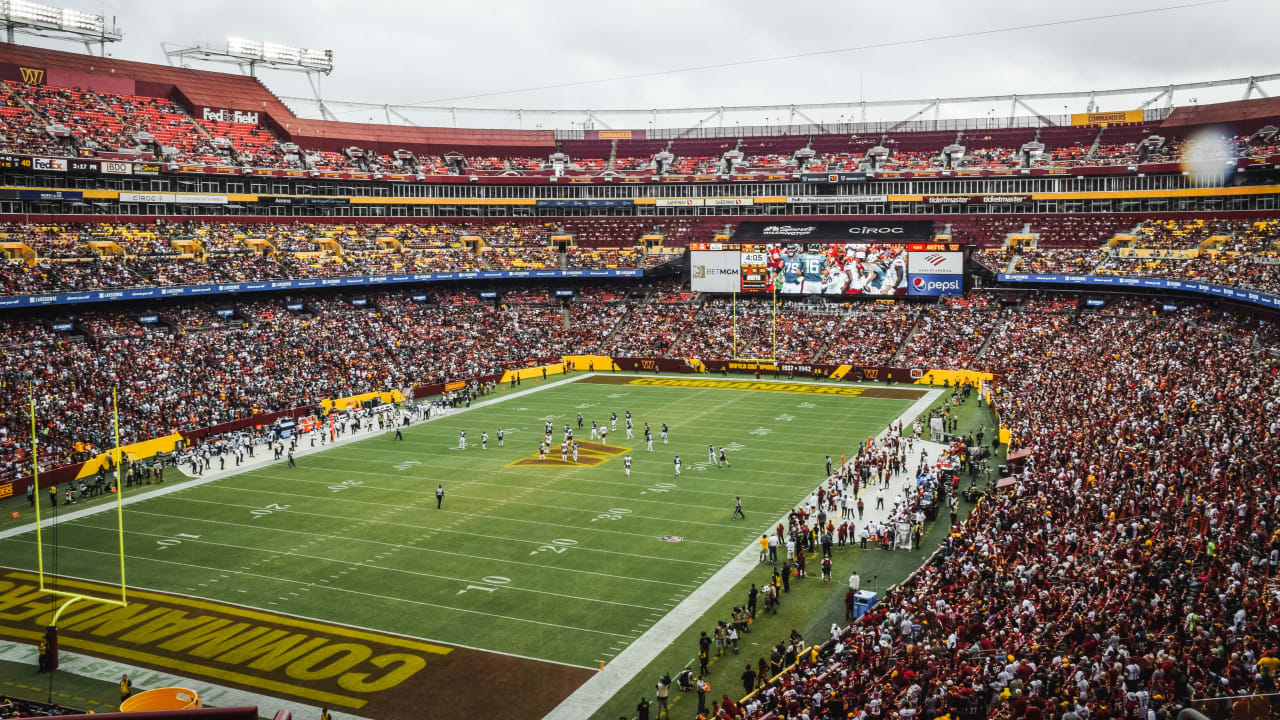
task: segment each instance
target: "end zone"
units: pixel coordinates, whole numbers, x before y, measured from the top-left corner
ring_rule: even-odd
[[[313,705],[321,705],[364,716],[381,718],[526,717],[548,711],[592,675],[593,670],[449,645],[167,593],[129,588],[131,601],[125,608],[94,604],[64,614],[59,623],[59,644],[68,650],[105,659]],[[27,571],[0,569],[0,637],[30,644],[38,643],[55,607],[50,595],[39,590],[36,575]],[[82,591],[101,591],[105,584],[61,578],[58,585]],[[519,706],[495,707],[490,702],[493,691],[523,698]],[[474,692],[478,677],[485,678],[489,692]]]

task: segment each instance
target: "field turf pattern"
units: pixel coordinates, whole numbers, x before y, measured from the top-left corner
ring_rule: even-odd
[[[124,508],[129,584],[590,668],[607,662],[812,490],[822,478],[825,454],[837,459],[903,412],[911,400],[729,390],[604,385],[567,382],[499,403],[480,402],[476,407],[406,430],[404,443],[382,435],[302,458],[297,469],[276,464]],[[564,423],[573,424],[577,438],[588,441],[591,418],[606,424],[611,410],[620,418],[607,443],[633,449],[633,473],[626,478],[621,456],[594,467],[508,466],[536,453],[546,416],[553,418],[556,457]],[[113,552],[115,513],[105,513],[60,525],[59,573],[70,576],[118,582]],[[0,556],[13,567],[35,568],[34,533],[0,542]],[[704,468],[707,444],[743,446],[729,452],[732,469]],[[741,495],[748,521],[730,521],[735,495]],[[625,441],[624,414],[629,407],[635,420],[635,438]],[[656,450],[644,451],[643,422],[652,425]],[[678,452],[684,461],[684,476],[674,478],[672,458]],[[435,509],[435,485],[446,487],[444,510]],[[671,444],[663,446],[659,431],[664,420],[671,428]],[[455,449],[462,428],[468,432],[468,450]],[[479,449],[482,430],[489,431],[489,450]],[[588,429],[576,430],[577,412],[586,416]],[[507,432],[505,447],[497,447],[497,428]]]

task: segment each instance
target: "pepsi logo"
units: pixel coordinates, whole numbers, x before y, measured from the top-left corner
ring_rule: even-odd
[[[925,282],[923,278],[919,277],[912,278],[912,284],[915,289],[920,290],[925,286]]]

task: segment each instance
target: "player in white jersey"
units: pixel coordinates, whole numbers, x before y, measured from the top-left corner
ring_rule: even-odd
[[[459,442],[459,449],[466,449],[466,430],[464,429],[460,431]]]
[[[552,446],[552,436],[550,432],[546,433],[544,441],[546,442],[548,446]]]
[[[482,431],[481,439],[482,443],[482,450],[487,450],[488,435],[487,431]]]
[[[567,441],[562,441],[560,448],[561,452],[561,461],[568,461],[568,445]]]
[[[627,417],[626,422],[626,439],[633,439],[633,423],[630,417]]]
[[[548,420],[545,423],[545,433],[550,434],[553,432],[553,426],[552,421]]]
[[[709,444],[708,449],[708,465],[718,465],[715,453],[715,448],[713,444]]]
[[[626,476],[630,477],[631,471],[632,458],[628,453],[624,458],[624,467]]]
[[[547,443],[542,441],[539,446],[539,460],[546,460]]]
[[[725,467],[731,467],[726,455],[725,448],[721,447],[719,451],[719,463]]]
[[[578,461],[578,456],[579,446],[577,442],[573,441],[571,445],[572,455],[572,461],[577,464]]]
[[[674,473],[677,477],[681,475],[681,460],[679,455],[674,455]]]
[[[497,431],[496,435],[499,447],[504,447],[504,436],[503,429],[499,428]]]
[[[607,438],[607,434],[608,430],[605,426],[601,425],[600,430],[600,439],[601,443],[605,443]]]
[[[824,278],[822,286],[822,293],[836,295],[843,294],[847,288],[849,283],[849,278],[842,267],[838,264],[832,263],[824,272]]]

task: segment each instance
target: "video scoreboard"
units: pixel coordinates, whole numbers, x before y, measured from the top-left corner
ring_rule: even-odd
[[[921,242],[903,243],[846,243],[808,241],[801,243],[749,242],[690,243],[691,289],[697,292],[722,293],[778,293],[784,295],[947,295],[963,293],[964,258],[963,245],[956,243]]]

